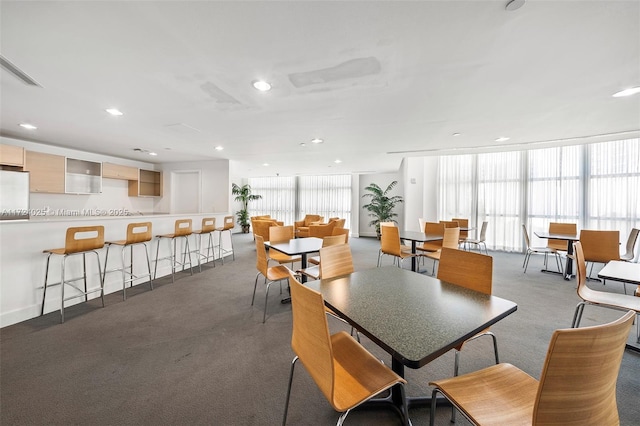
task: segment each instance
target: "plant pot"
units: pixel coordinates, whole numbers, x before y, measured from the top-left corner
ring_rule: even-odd
[[[250,227],[250,226],[248,223],[247,225],[243,225],[241,226],[242,228],[242,233],[249,233]]]

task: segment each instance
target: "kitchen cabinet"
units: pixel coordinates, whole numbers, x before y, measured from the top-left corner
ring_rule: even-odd
[[[138,168],[110,163],[106,162],[102,164],[102,177],[107,178],[133,181],[138,180]]]
[[[16,146],[0,144],[0,165],[12,166],[20,168],[24,167],[25,157],[25,152],[24,148]]]
[[[162,172],[149,170],[139,169],[138,181],[129,181],[129,196],[148,197],[161,197],[163,192],[162,181]]]
[[[65,157],[62,156],[31,151],[25,151],[25,163],[24,170],[30,172],[30,192],[51,193],[65,193]]]
[[[66,158],[65,193],[82,194],[96,194],[102,192],[102,163],[90,161],[70,158]]]

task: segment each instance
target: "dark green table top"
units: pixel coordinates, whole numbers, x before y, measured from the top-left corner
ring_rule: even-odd
[[[511,301],[470,290],[417,273],[390,266],[359,271],[342,277],[308,282],[307,286],[322,293],[326,304],[338,314],[380,346],[402,364],[411,368],[420,368],[474,335],[517,310],[517,305]]]

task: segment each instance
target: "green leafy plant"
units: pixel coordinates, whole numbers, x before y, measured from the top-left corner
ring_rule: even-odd
[[[384,190],[379,186],[377,184],[373,183],[364,188],[368,193],[364,194],[361,198],[370,198],[370,202],[362,207],[369,212],[369,216],[373,218],[373,220],[369,222],[369,226],[374,226],[378,237],[380,237],[380,222],[386,222],[391,221],[397,223],[397,222],[394,218],[398,216],[393,210],[398,203],[402,203],[404,201],[400,195],[390,196],[387,194],[397,185],[398,181],[393,181]]]
[[[235,195],[235,201],[242,202],[242,209],[236,212],[237,219],[237,223],[242,226],[243,232],[248,232],[250,224],[249,219],[248,205],[250,201],[260,200],[262,197],[261,195],[253,194],[250,185],[247,184],[240,186],[232,182],[232,195]]]

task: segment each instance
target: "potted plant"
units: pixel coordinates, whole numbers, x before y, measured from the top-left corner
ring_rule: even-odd
[[[361,198],[370,198],[370,202],[362,207],[369,212],[369,216],[374,219],[369,223],[369,226],[374,226],[379,239],[380,237],[380,222],[386,222],[390,221],[398,223],[393,219],[399,215],[393,211],[397,203],[401,203],[404,201],[400,195],[390,196],[387,194],[397,185],[397,181],[392,181],[384,191],[378,184],[373,183],[364,188],[368,193],[364,194]]]
[[[241,227],[243,233],[249,233],[250,221],[248,209],[248,205],[249,201],[253,201],[261,199],[262,195],[252,194],[251,186],[247,184],[240,186],[232,182],[232,194],[236,196],[234,200],[242,203],[242,209],[236,212],[237,222]]]

